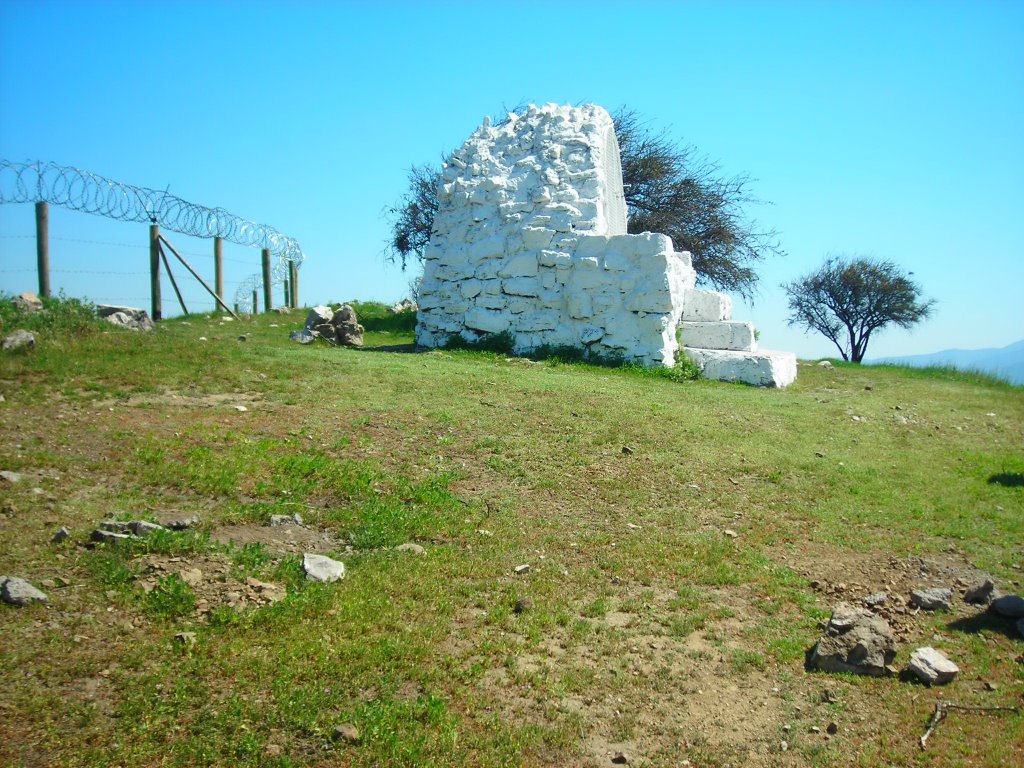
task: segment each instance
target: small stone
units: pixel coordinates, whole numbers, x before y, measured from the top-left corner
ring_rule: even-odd
[[[910,603],[912,607],[917,607],[927,611],[942,610],[949,610],[952,597],[952,591],[947,588],[930,588],[914,590],[911,593]]]
[[[886,593],[882,592],[880,593],[876,593],[866,596],[863,600],[864,605],[870,608],[874,608],[886,604],[888,597]]]
[[[70,537],[70,530],[66,527],[63,526],[57,530],[50,539],[51,543],[58,544],[63,542]]]
[[[991,603],[995,596],[995,583],[992,578],[986,577],[968,586],[964,595],[964,602],[974,605]]]
[[[175,633],[174,637],[175,641],[186,647],[190,647],[195,645],[197,640],[197,636],[196,632],[186,631]]]
[[[14,306],[21,311],[27,314],[33,314],[43,310],[43,304],[38,295],[32,292],[27,291],[22,293],[13,299]]]
[[[243,334],[238,336],[238,340],[239,342],[243,342],[247,341],[247,335]]]
[[[289,515],[270,515],[269,526],[275,527],[292,524],[294,522],[294,518]]]
[[[48,602],[47,595],[22,578],[13,576],[0,576],[0,598],[4,602],[21,607],[29,605],[35,602]]]
[[[249,409],[246,406],[242,405],[234,405],[233,407],[236,411],[241,412],[245,412]]]
[[[1006,595],[996,599],[989,605],[989,610],[999,615],[1009,618],[1024,618],[1024,597],[1017,595]]]
[[[989,681],[985,683],[985,689],[988,691],[994,691],[998,690],[998,685],[993,682]]]
[[[622,446],[621,451],[622,454],[626,455],[630,455],[634,453],[634,451],[631,447],[627,446]]]
[[[408,552],[417,555],[422,555],[426,554],[425,548],[417,544],[410,542],[395,547],[395,552]]]
[[[530,564],[521,564],[514,567],[514,573],[517,575],[522,575],[526,574],[530,572]]]
[[[361,740],[361,735],[357,727],[350,723],[345,723],[335,727],[333,733],[334,740],[343,742],[349,744],[358,744]]]
[[[323,555],[304,553],[303,558],[303,567],[308,580],[326,583],[331,583],[339,580],[345,577],[345,567],[343,563]]]
[[[164,527],[158,524],[147,521],[139,520],[129,522],[129,529],[134,536],[143,537],[148,536],[158,531],[165,531]]]
[[[908,669],[926,684],[945,684],[952,680],[959,671],[958,667],[940,652],[931,647],[923,647],[915,650],[911,655]]]
[[[188,517],[172,520],[165,523],[165,527],[174,530],[184,530],[199,524],[201,522],[199,515],[193,515]]]
[[[518,598],[513,605],[513,613],[520,614],[532,609],[533,605],[532,601],[528,598]]]
[[[838,726],[836,722],[830,722],[826,728],[826,732],[831,735],[835,735],[838,731]]]
[[[815,453],[815,457],[820,458],[824,458],[826,454],[824,452],[820,451],[816,451]]]
[[[725,529],[723,532],[726,537],[733,538],[737,538],[738,534],[734,530],[730,529]]]
[[[0,346],[3,350],[12,351],[20,349],[33,349],[36,345],[36,337],[31,332],[21,329],[19,329],[8,335],[0,342]]]
[[[810,728],[810,732],[816,734],[821,732],[821,728],[818,726],[811,726]]]
[[[0,479],[12,484],[20,483],[22,479],[22,474],[16,472],[4,470],[0,470]]]
[[[821,360],[817,365],[822,368],[829,369],[834,368],[831,362],[827,360]]]
[[[780,751],[784,752],[788,751],[788,746],[789,746],[787,741],[784,740],[780,742]]]
[[[101,528],[93,531],[90,537],[91,541],[96,543],[115,544],[133,539],[130,534],[119,533],[111,531],[105,530]]]
[[[611,762],[614,764],[628,764],[629,760],[626,754],[622,752],[618,752],[612,757]]]

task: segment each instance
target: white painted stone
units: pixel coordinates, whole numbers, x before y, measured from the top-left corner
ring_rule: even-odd
[[[686,293],[694,288],[696,276],[689,253],[675,253],[670,237],[657,233],[627,234],[620,161],[612,121],[605,109],[592,105],[574,107],[549,104],[477,129],[444,165],[437,213],[420,291],[417,343],[429,347],[444,344],[453,332],[475,338],[480,333],[512,332],[519,354],[543,344],[587,345],[594,353],[613,354],[648,365],[673,365],[678,351],[676,327],[685,310],[696,321],[729,319],[718,294],[687,310]],[[703,305],[717,302],[718,310],[709,314]]]
[[[345,574],[345,567],[343,563],[326,556],[306,552],[303,557],[303,567],[308,580],[326,583],[331,583],[342,579]]]
[[[687,347],[741,351],[756,351],[756,344],[754,328],[751,323],[738,321],[704,322],[696,322],[682,321],[680,325],[682,344]]]
[[[727,295],[719,292],[699,290],[690,288],[685,291],[683,297],[682,320],[693,322],[716,322],[730,320],[732,311],[732,299]]]
[[[691,361],[698,367],[705,378],[724,381],[745,383],[750,385],[783,388],[795,381],[797,373],[796,358],[793,353],[765,350],[750,352],[705,349],[685,347],[685,352]]]

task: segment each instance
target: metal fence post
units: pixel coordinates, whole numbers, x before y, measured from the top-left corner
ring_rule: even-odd
[[[48,233],[48,202],[43,201],[35,203],[36,227],[38,284],[40,297],[47,297],[51,295],[50,287],[49,264]]]
[[[268,312],[272,310],[271,261],[271,255],[269,247],[262,249],[262,267],[263,283],[264,305],[264,311]]]

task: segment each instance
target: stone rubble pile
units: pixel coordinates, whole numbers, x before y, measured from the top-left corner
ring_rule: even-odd
[[[116,544],[120,542],[146,537],[157,531],[167,530],[164,526],[144,520],[124,521],[107,520],[100,523],[98,528],[94,530],[90,536],[90,540],[95,543]]]
[[[112,305],[97,305],[97,315],[113,324],[133,331],[146,332],[152,331],[156,326],[146,311],[138,308],[116,306]]]
[[[335,310],[325,305],[314,306],[309,312],[303,329],[291,332],[290,339],[303,344],[310,344],[319,337],[334,345],[350,347],[363,347],[364,328],[359,324],[354,309],[346,303]]]
[[[679,349],[677,330],[682,320],[683,345],[707,377],[786,387],[796,376],[796,361],[791,353],[757,352],[752,325],[731,321],[731,301],[722,294],[696,290],[690,254],[676,252],[669,236],[651,233],[628,235],[618,146],[611,117],[596,104],[577,107],[551,105],[529,107],[523,115],[511,114],[501,125],[491,126],[489,119],[448,159],[438,191],[439,204],[419,292],[417,343],[426,347],[444,346],[455,333],[472,342],[486,334],[511,333],[516,353],[523,354],[544,346],[581,348],[593,355],[622,358],[648,365],[674,366]]]

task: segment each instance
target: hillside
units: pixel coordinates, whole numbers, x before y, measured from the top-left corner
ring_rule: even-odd
[[[868,361],[871,364],[886,363],[917,367],[938,366],[952,366],[964,371],[975,370],[1001,377],[1016,385],[1024,385],[1024,340],[999,348],[973,349],[950,349],[928,354],[886,358]]]
[[[49,319],[33,319],[40,341],[31,353],[0,353],[0,468],[19,477],[1,480],[0,574],[23,576],[50,595],[47,605],[1,606],[0,765],[608,766],[620,752],[631,766],[957,765],[1001,766],[1024,762],[1024,713],[950,712],[922,751],[917,742],[939,700],[984,707],[1021,705],[1024,642],[1011,624],[959,599],[965,586],[987,572],[1005,592],[1020,592],[1024,525],[1024,391],[980,377],[889,367],[801,365],[797,383],[780,391],[463,351],[411,352],[407,323],[370,320],[362,351],[288,342],[303,316],[270,314],[237,323],[202,315],[166,321],[151,335],[118,330],[56,308]],[[946,687],[929,688],[899,676],[874,678],[806,671],[804,663],[834,605],[884,591],[901,669],[916,646],[934,645],[961,666],[961,674]],[[198,525],[117,544],[90,544],[90,534],[103,519],[177,521],[196,514]],[[911,588],[946,585],[957,595],[949,612],[918,612],[906,604]],[[301,568],[305,551],[344,561],[346,578],[333,584],[308,582]],[[0,306],[0,336],[29,321]],[[69,540],[50,543],[60,525],[69,528]],[[271,515],[302,517],[270,526]]]

